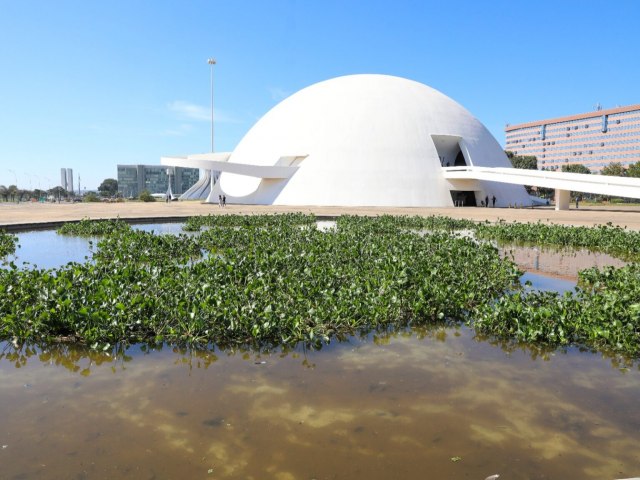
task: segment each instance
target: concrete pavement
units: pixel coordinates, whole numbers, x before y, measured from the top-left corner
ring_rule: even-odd
[[[222,209],[218,205],[189,201],[167,203],[163,202],[85,203],[0,203],[0,228],[4,227],[9,230],[22,229],[29,226],[42,228],[53,223],[77,220],[84,218],[97,219],[117,218],[151,220],[161,220],[182,219],[188,216],[214,214],[270,214],[292,212],[311,213],[320,216],[336,216],[344,214],[361,215],[416,215],[421,216],[438,215],[482,221],[486,220],[493,222],[502,219],[508,221],[556,223],[556,224],[592,226],[609,222],[635,230],[640,230],[640,207],[632,207],[618,206],[574,208],[564,211],[556,211],[551,207],[540,207],[529,209],[467,207],[453,208],[336,207],[302,206],[298,207],[250,205],[229,205]]]

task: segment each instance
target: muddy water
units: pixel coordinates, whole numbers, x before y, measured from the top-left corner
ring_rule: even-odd
[[[578,271],[593,267],[601,268],[608,266],[619,268],[628,263],[609,254],[580,249],[576,250],[568,249],[558,249],[533,246],[522,246],[506,245],[498,247],[501,256],[510,258],[522,269],[544,275],[551,275],[567,279],[578,279]]]
[[[640,372],[636,366],[626,370],[599,356],[574,350],[544,355],[521,349],[510,349],[474,338],[472,331],[464,328],[405,333],[393,337],[354,339],[313,352],[299,351],[261,355],[225,352],[194,353],[166,348],[145,353],[138,347],[116,357],[65,350],[15,350],[7,343],[0,364],[0,477],[4,479],[116,478],[137,479],[189,478],[250,479],[323,479],[456,478],[481,479],[499,473],[501,479],[614,479],[640,475],[640,409]]]

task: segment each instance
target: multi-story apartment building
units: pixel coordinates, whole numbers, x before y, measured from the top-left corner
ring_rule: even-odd
[[[562,165],[581,164],[587,167],[593,173],[598,173],[604,167],[613,162],[618,162],[625,166],[640,161],[640,104],[603,110],[600,109],[587,113],[514,125],[507,125],[505,129],[506,137],[505,149],[521,156],[534,155],[538,162],[538,170],[560,170]]]
[[[199,168],[168,167],[159,165],[117,165],[118,192],[125,197],[137,197],[144,189],[152,193],[167,193],[169,177],[171,178],[171,190],[174,195],[179,195],[185,192],[194,184],[199,180]],[[172,170],[171,176],[166,173],[168,169]]]

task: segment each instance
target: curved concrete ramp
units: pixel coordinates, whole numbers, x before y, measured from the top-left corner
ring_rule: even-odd
[[[640,178],[635,178],[599,175],[595,174],[581,174],[564,172],[529,170],[524,169],[467,166],[463,167],[442,167],[443,175],[454,187],[457,181],[467,181],[471,180],[488,181],[551,188],[556,190],[556,210],[569,209],[569,192],[572,191],[630,198],[640,198]]]
[[[210,170],[204,170],[204,171],[199,180],[191,187],[179,197],[179,200],[205,200],[208,196],[210,192],[211,188],[211,178],[212,174]]]

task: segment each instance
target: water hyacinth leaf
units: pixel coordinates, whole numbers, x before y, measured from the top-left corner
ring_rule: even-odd
[[[119,342],[161,341],[195,344],[243,344],[272,345],[325,342],[348,333],[441,322],[471,324],[480,332],[511,339],[553,346],[575,344],[637,356],[640,351],[639,303],[640,293],[638,267],[633,265],[618,269],[592,269],[581,272],[577,292],[564,296],[519,289],[520,272],[512,261],[500,258],[495,247],[476,238],[534,241],[563,245],[598,247],[614,252],[640,252],[638,234],[607,225],[593,229],[532,224],[483,224],[443,217],[338,217],[335,228],[320,232],[313,216],[300,214],[195,217],[186,224],[201,231],[196,235],[157,235],[133,230],[127,226],[109,229],[98,241],[92,262],[70,264],[53,270],[8,268],[0,271],[0,310],[3,338],[36,339],[74,339],[96,347]],[[458,230],[476,234],[455,235]]]

